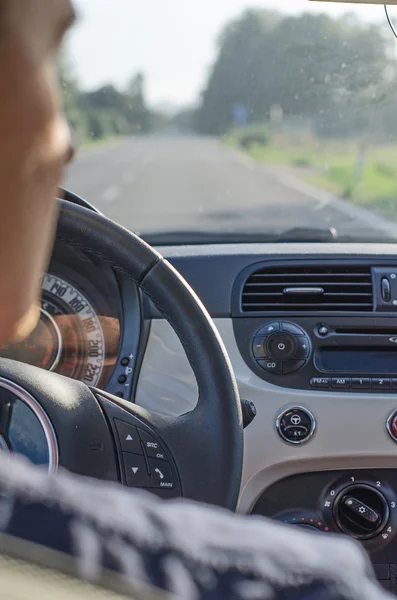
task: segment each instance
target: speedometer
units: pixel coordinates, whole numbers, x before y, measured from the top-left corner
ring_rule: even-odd
[[[88,385],[99,386],[104,368],[106,352],[104,334],[100,319],[89,300],[73,285],[61,278],[47,273],[43,278],[42,286],[43,292],[40,321],[33,332],[21,342],[0,346],[0,355],[9,358],[37,366],[82,381]]]
[[[42,309],[48,313],[53,319],[60,331],[63,346],[57,371],[63,374],[80,380],[87,384],[97,386],[102,374],[105,358],[105,343],[103,331],[98,317],[94,309],[86,297],[73,286],[57,276],[46,274],[43,278],[42,288],[43,292]]]

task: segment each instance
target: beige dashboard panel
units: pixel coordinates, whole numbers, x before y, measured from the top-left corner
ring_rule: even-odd
[[[301,472],[329,469],[362,468],[385,468],[397,466],[397,444],[391,440],[386,430],[386,421],[391,412],[397,408],[397,395],[381,394],[363,394],[291,390],[272,385],[257,377],[248,367],[241,356],[236,343],[231,319],[216,319],[215,322],[225,343],[235,371],[241,396],[255,403],[258,413],[256,419],[245,431],[245,445],[244,468],[239,507],[240,512],[249,512],[256,500],[266,488],[283,477]],[[178,415],[190,410],[196,405],[198,393],[194,376],[178,338],[166,321],[154,319],[137,390],[137,403],[149,409],[170,415]],[[280,438],[275,427],[276,418],[283,409],[292,406],[301,406],[311,410],[317,422],[316,433],[309,443],[299,446],[290,445]]]

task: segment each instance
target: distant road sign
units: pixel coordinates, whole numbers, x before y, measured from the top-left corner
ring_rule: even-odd
[[[233,108],[233,119],[234,125],[238,126],[242,126],[247,124],[248,120],[249,112],[247,107],[243,104],[236,104]]]

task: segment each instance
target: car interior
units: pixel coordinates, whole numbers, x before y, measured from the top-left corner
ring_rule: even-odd
[[[397,263],[395,224],[352,207],[345,199],[334,199],[333,210],[339,210],[349,229],[369,233],[356,238],[342,235],[332,227],[308,227],[297,219],[281,232],[274,224],[266,235],[261,228],[235,239],[233,230],[194,229],[188,237],[184,229],[132,233],[124,219],[108,218],[105,204],[96,209],[95,197],[79,197],[80,189],[68,187],[59,191],[60,218],[51,262],[42,280],[41,320],[28,339],[1,346],[1,451],[19,453],[54,473],[60,466],[76,474],[119,483],[127,489],[144,489],[166,500],[182,497],[215,505],[247,515],[260,515],[280,522],[284,527],[298,527],[325,536],[346,535],[359,541],[367,551],[381,586],[397,594]],[[110,217],[116,203],[108,202]]]

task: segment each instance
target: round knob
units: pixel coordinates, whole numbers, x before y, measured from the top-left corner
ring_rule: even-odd
[[[343,490],[335,500],[334,513],[335,519],[339,528],[345,533],[362,540],[374,537],[382,531],[388,522],[389,516],[389,508],[386,498],[375,488],[370,485],[360,484],[349,486]]]
[[[267,342],[267,350],[270,357],[276,360],[285,360],[294,356],[296,349],[296,343],[294,338],[291,334],[282,332],[281,333],[277,333],[270,336]]]
[[[307,409],[302,407],[296,406],[283,411],[278,417],[276,421],[276,428],[281,438],[286,442],[293,444],[301,444],[307,442],[313,435],[315,431],[316,425],[315,419],[311,412]]]

